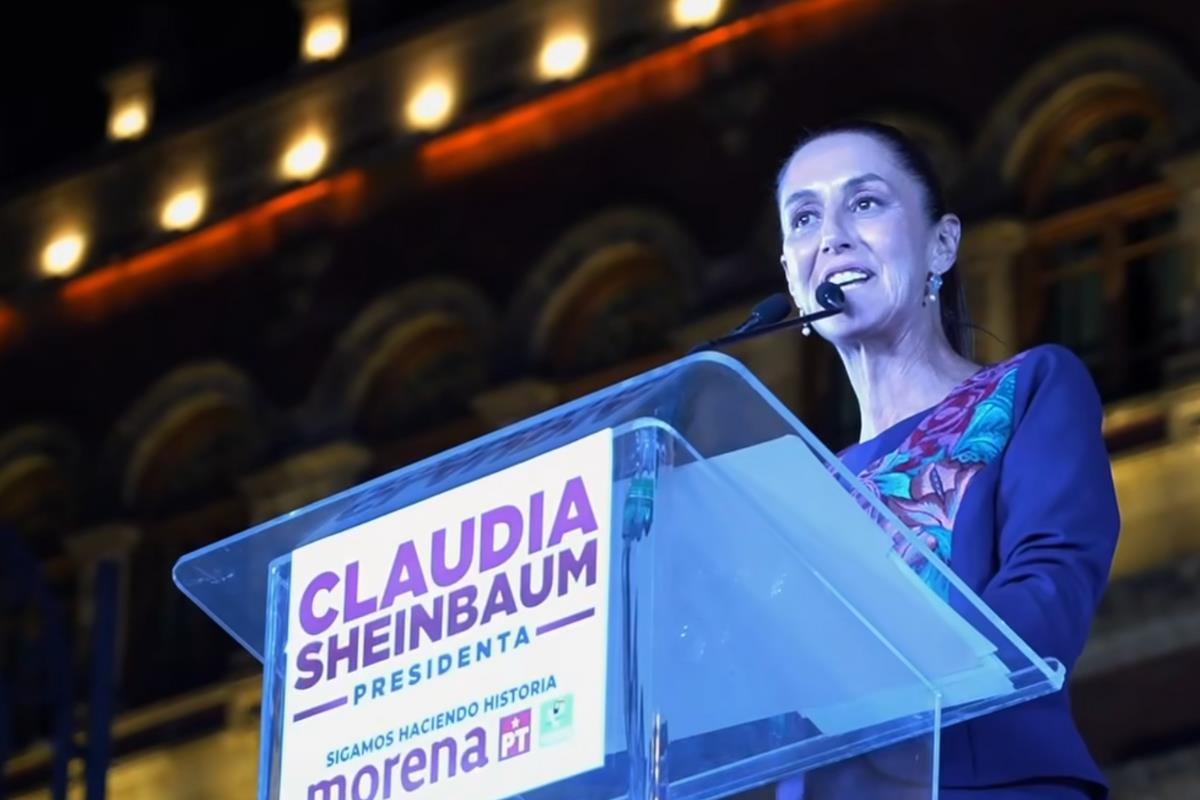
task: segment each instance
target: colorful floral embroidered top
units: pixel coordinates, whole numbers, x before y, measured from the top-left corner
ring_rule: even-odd
[[[1103,407],[1087,367],[1071,351],[1056,345],[1043,345],[981,371],[952,391],[943,401],[842,452],[841,460],[902,521],[938,538],[937,556],[1034,651],[1072,669],[1085,645],[1097,604],[1107,583],[1120,525],[1111,466],[1102,434]],[[1066,693],[1058,692],[943,730],[941,761],[944,786],[993,786],[1052,776],[1070,777],[1103,786],[1104,778],[1075,727]],[[920,572],[943,597],[949,588],[927,564]],[[953,592],[949,603],[962,611],[961,597]]]
[[[866,485],[908,527],[936,537],[936,553],[948,563],[952,552],[954,524],[962,499],[974,477],[1002,453],[1013,432],[1013,405],[1017,374],[1022,356],[983,369],[955,389],[925,417],[898,447],[873,461],[860,475]],[[915,566],[922,578],[942,596],[948,599],[949,587],[943,575],[926,562]],[[904,550],[907,544],[897,532],[896,541]]]

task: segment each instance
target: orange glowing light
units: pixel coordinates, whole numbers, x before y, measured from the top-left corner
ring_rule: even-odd
[[[207,228],[123,261],[109,265],[75,279],[62,288],[59,298],[64,315],[73,322],[93,322],[133,306],[150,295],[174,283],[181,277],[200,278],[224,271],[245,260],[267,254],[275,247],[281,226],[291,226],[293,216],[309,212],[330,216],[339,221],[353,214],[365,188],[365,174],[355,170],[316,182],[282,195]]]
[[[14,309],[6,305],[0,305],[0,351],[6,350],[14,344],[19,337],[24,326],[24,322],[20,314]]]
[[[808,0],[790,3],[719,26],[679,44],[508,111],[493,118],[427,142],[420,151],[419,162],[426,180],[435,182],[458,177],[545,147],[548,143],[578,135],[645,106],[672,100],[693,92],[705,80],[706,58],[711,51],[759,35],[768,50],[792,51],[797,44],[831,34],[882,5],[884,0]]]
[[[454,178],[520,156],[655,103],[676,99],[696,90],[705,79],[710,51],[757,36],[764,51],[786,53],[803,44],[834,34],[883,5],[883,0],[805,0],[786,4],[713,28],[673,47],[586,80],[472,126],[433,139],[422,146],[418,158],[422,176],[429,182]],[[64,317],[76,322],[100,319],[129,307],[179,281],[211,275],[272,250],[281,226],[291,223],[293,215],[327,214],[339,219],[357,210],[366,188],[365,174],[356,170],[312,183],[155,249],[73,279],[60,290],[59,300]],[[20,313],[0,307],[0,350],[7,346],[23,326]]]

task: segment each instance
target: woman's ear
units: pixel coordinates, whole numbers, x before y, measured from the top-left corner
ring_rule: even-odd
[[[955,265],[957,258],[961,237],[961,221],[955,214],[946,214],[936,223],[931,243],[930,264],[931,271],[939,274],[943,274]]]

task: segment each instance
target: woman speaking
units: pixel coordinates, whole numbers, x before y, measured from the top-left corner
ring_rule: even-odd
[[[1070,672],[1081,653],[1110,570],[1120,524],[1110,465],[1101,433],[1102,411],[1097,391],[1083,363],[1060,346],[1038,346],[1000,363],[982,367],[971,360],[964,297],[955,264],[961,229],[959,218],[946,212],[936,175],[924,154],[895,129],[872,123],[847,123],[807,137],[789,157],[779,177],[777,199],[783,234],[782,264],[791,296],[802,314],[818,309],[814,290],[825,280],[839,285],[845,294],[845,312],[816,322],[812,328],[838,351],[861,412],[861,438],[840,456],[900,519],[922,533],[930,548],[1040,655],[1060,660]],[[1066,690],[944,730],[942,739],[940,796],[946,800],[1073,799],[1107,797],[1107,787],[1072,718]],[[854,789],[853,770],[831,769],[778,784],[778,800],[864,797]],[[927,571],[935,591],[947,589]]]

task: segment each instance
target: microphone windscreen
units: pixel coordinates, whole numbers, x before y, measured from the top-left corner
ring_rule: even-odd
[[[783,293],[776,293],[759,302],[752,311],[752,318],[756,319],[760,325],[772,324],[781,321],[791,312],[792,304],[789,296]]]
[[[824,281],[816,287],[815,296],[818,303],[824,308],[828,310],[839,310],[843,308],[845,304],[845,298],[843,290],[835,284],[828,281]]]

